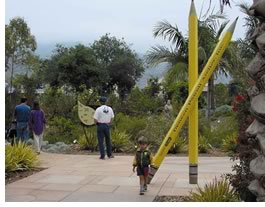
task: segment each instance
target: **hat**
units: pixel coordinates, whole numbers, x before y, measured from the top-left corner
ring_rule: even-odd
[[[102,95],[99,99],[99,102],[102,103],[106,103],[107,99],[107,97],[103,96]]]

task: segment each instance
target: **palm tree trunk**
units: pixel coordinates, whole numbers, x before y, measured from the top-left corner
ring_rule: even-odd
[[[210,80],[211,82],[211,112],[214,112],[215,108],[215,104],[214,91],[214,76],[212,76]]]
[[[214,98],[214,78],[212,75],[208,82],[207,98],[207,102],[206,117],[208,119],[210,119],[211,113],[211,111],[215,109]]]
[[[13,53],[11,60],[11,70],[10,85],[10,89],[7,91],[10,92],[10,105],[12,105],[12,95],[13,91],[12,90],[13,84],[13,80],[14,66],[14,55]]]

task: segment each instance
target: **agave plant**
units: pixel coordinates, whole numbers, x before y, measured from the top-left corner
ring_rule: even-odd
[[[191,192],[190,195],[191,200],[197,202],[235,202],[239,201],[239,197],[235,191],[234,190],[230,185],[228,180],[225,178],[220,179],[222,180],[218,180],[215,176],[215,179],[211,182],[205,185],[203,188],[199,186],[196,189],[197,192]]]
[[[26,143],[20,141],[11,145],[6,145],[5,152],[5,171],[8,175],[9,172],[16,171],[20,171],[33,169],[39,166],[39,161],[37,155],[30,145],[29,147]]]

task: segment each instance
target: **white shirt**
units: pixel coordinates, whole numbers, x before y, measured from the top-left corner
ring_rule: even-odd
[[[95,112],[94,117],[94,119],[96,119],[98,123],[110,123],[112,118],[114,118],[114,114],[112,108],[108,106],[104,105],[103,105],[99,107],[98,107]]]

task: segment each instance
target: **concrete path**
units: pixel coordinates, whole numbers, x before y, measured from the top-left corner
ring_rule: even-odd
[[[166,157],[151,183],[148,187],[148,191],[142,196],[139,195],[139,180],[135,173],[132,172],[132,156],[117,156],[113,159],[100,160],[96,155],[71,155],[59,154],[41,153],[40,158],[42,167],[47,167],[47,169],[28,177],[5,186],[5,197],[7,202],[20,201],[38,201],[80,202],[99,201],[103,202],[107,201],[126,202],[132,201],[139,202],[152,202],[156,195],[188,195],[190,191],[197,186],[189,184],[188,167],[188,157]],[[231,172],[231,167],[234,163],[227,157],[199,157],[199,185],[204,185],[207,181],[211,181],[215,176],[219,177],[222,174]]]

